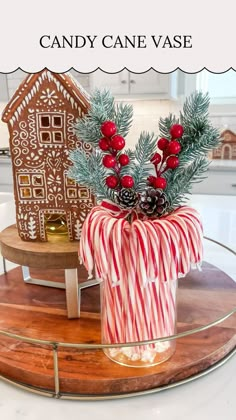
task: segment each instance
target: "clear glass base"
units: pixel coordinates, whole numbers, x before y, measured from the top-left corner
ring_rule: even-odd
[[[115,362],[121,365],[129,367],[134,367],[138,368],[149,367],[157,365],[166,361],[174,354],[176,346],[175,340],[171,340],[150,345],[129,347],[113,348],[107,348],[103,350],[106,356]]]
[[[124,366],[143,367],[155,366],[169,359],[173,354],[175,350],[175,341],[168,338],[176,333],[176,302],[177,280],[173,280],[168,282],[151,281],[144,285],[139,281],[135,281],[132,288],[128,279],[124,279],[124,284],[113,285],[109,279],[105,278],[101,286],[101,323],[102,343],[111,345],[117,343],[133,343],[165,337],[165,341],[149,344],[110,348],[104,349],[104,352],[111,360]]]

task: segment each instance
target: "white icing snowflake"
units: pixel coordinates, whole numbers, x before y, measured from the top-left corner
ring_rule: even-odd
[[[51,91],[50,90],[48,87],[47,89],[42,91],[42,95],[40,97],[41,100],[45,103],[49,105],[51,105],[55,104],[58,97],[55,93],[55,90]]]

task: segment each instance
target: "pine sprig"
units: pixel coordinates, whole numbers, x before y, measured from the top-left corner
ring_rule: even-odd
[[[110,120],[114,119],[115,112],[114,99],[111,94],[107,91],[102,91],[96,90],[91,99],[91,105],[89,110],[85,117],[79,120],[75,127],[75,133],[79,139],[90,144],[94,147],[96,147],[101,136],[100,127],[103,121]]]
[[[194,92],[187,98],[186,99],[183,106],[183,113],[180,114],[180,120],[181,124],[185,122],[186,121],[193,121],[197,118],[199,117],[204,118],[208,116],[208,111],[210,103],[209,95],[207,93],[205,94],[201,92]]]
[[[170,136],[170,132],[169,134],[170,129],[173,124],[176,124],[180,121],[172,114],[171,114],[167,117],[163,118],[161,117],[159,121],[159,129],[160,137],[168,138],[169,140]]]
[[[201,182],[207,176],[203,176],[208,169],[209,163],[206,157],[201,156],[180,171],[176,171],[168,185],[167,189],[165,191],[169,204],[167,211],[169,212],[182,205],[186,202],[187,199],[186,194],[190,194],[193,183]]]
[[[69,168],[67,175],[71,178],[75,180],[78,184],[87,186],[97,198],[98,202],[99,201],[105,198],[112,199],[113,195],[112,191],[106,187],[104,180],[107,175],[104,167],[102,164],[102,158],[100,152],[94,150],[91,154],[87,154],[84,150],[80,149],[75,149],[70,154],[70,159],[74,165]]]
[[[102,151],[97,147],[101,136],[101,126],[106,120],[114,123],[118,134],[123,137],[127,136],[132,120],[132,106],[120,104],[116,105],[110,92],[97,90],[91,98],[91,105],[87,115],[79,121],[76,127],[76,134],[83,141],[90,144],[93,150],[91,154],[86,153],[83,149],[78,149],[69,154],[73,165],[68,171],[68,175],[80,184],[89,187],[99,200],[106,198],[116,202],[116,198],[125,186],[126,181],[134,183],[132,194],[142,193],[150,182],[156,188],[154,181],[163,183],[162,176],[167,180],[167,187],[163,186],[168,202],[168,211],[171,211],[186,202],[186,194],[190,194],[193,183],[202,181],[205,177],[205,173],[208,167],[207,153],[218,145],[220,140],[218,131],[212,126],[208,116],[209,96],[200,92],[192,94],[185,102],[179,118],[171,114],[166,118],[160,118],[159,124],[160,136],[172,141],[171,129],[174,124],[182,124],[184,131],[182,138],[177,138],[182,148],[177,154],[179,160],[175,169],[171,169],[168,165],[169,154],[168,149],[164,150],[160,165],[156,164],[155,169],[156,175],[155,179],[150,173],[150,161],[155,162],[155,157],[157,138],[152,134],[142,132],[133,151],[129,149],[125,151],[111,143]],[[129,156],[129,163],[122,164],[119,160],[121,153]],[[109,165],[112,156],[117,160]],[[104,154],[111,155],[103,161]],[[115,182],[114,186],[107,187],[111,182]],[[123,178],[128,175],[129,180]],[[109,174],[113,176],[108,178]]]
[[[124,153],[128,155],[130,159],[130,160],[132,163],[135,159],[135,152],[131,149],[129,148],[125,150]]]
[[[150,172],[150,160],[156,148],[156,138],[153,133],[151,134],[146,132],[142,132],[137,143],[135,147],[134,154],[134,158],[137,163],[134,168],[133,173],[133,177],[135,181],[135,188],[139,193],[143,190],[146,184],[148,176]]]
[[[196,142],[192,142],[188,144],[183,148],[181,153],[179,155],[179,168],[182,168],[183,166],[191,161],[196,159],[199,155],[203,156],[207,155],[209,151],[213,149],[219,145],[219,138],[218,131],[212,127],[208,127],[204,130],[206,131],[198,137],[196,135]]]
[[[172,209],[180,205],[186,200],[185,195],[191,193],[192,184],[196,182],[200,182],[204,179],[203,174],[206,170],[208,166],[207,156],[210,151],[219,145],[220,139],[218,130],[213,127],[210,122],[208,116],[209,99],[208,95],[198,92],[191,95],[185,102],[183,107],[183,111],[180,115],[180,122],[184,128],[184,136],[179,140],[181,144],[181,151],[178,156],[179,164],[176,169],[167,171],[163,174],[167,182],[167,187],[166,191],[170,205]],[[166,125],[163,131],[169,131],[170,122],[173,118],[172,116],[170,120],[166,119],[161,122]]]
[[[79,138],[83,141],[88,143],[95,147],[98,145],[99,140],[101,137],[101,133],[100,129],[101,125],[104,121],[113,121],[116,123],[119,135],[125,136],[128,134],[130,126],[131,126],[133,113],[132,106],[123,104],[115,105],[114,98],[109,91],[106,90],[102,91],[96,90],[91,99],[91,104],[90,108],[88,112],[84,118],[79,120],[75,127],[75,132],[78,138]]]
[[[115,118],[114,120],[116,124],[117,128],[117,132],[122,136],[125,137],[127,136],[132,123],[133,114],[133,110],[132,106],[127,104],[123,105],[124,104],[118,104],[116,108]]]
[[[197,116],[195,120],[187,120],[187,118],[185,118],[185,126],[186,128],[182,139],[181,140],[181,144],[188,143],[193,143],[200,136],[211,129],[211,125],[209,124],[208,117],[204,116],[200,117],[201,116]]]
[[[91,102],[91,106],[89,111],[86,117],[88,116],[95,124],[101,124],[104,120],[109,120],[114,118],[115,114],[115,105],[114,98],[109,91],[105,90],[101,91],[99,90],[95,90],[94,94],[92,95]]]

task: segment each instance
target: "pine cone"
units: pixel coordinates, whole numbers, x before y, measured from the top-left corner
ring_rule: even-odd
[[[148,187],[141,193],[139,202],[139,206],[142,212],[146,214],[148,216],[156,216],[154,215],[160,216],[164,214],[168,205],[167,197],[163,191],[163,190],[159,189],[155,189],[151,187]]]
[[[138,201],[138,196],[134,189],[127,188],[123,188],[118,192],[117,197],[117,203],[118,203],[120,207],[127,208],[134,208]]]

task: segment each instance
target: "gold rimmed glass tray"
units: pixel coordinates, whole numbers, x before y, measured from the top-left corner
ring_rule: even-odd
[[[82,296],[82,306],[81,319],[67,320],[65,293],[62,289],[51,289],[35,285],[24,284],[20,267],[12,270],[0,277],[0,377],[27,390],[51,397],[87,400],[121,398],[155,392],[185,383],[208,373],[220,366],[236,353],[236,282],[224,271],[234,267],[235,252],[213,240],[205,238],[206,258],[201,271],[194,270],[185,278],[179,280],[177,320],[178,318],[178,333],[167,340],[177,339],[176,352],[170,360],[157,366],[148,368],[131,368],[123,367],[109,360],[101,350],[110,345],[101,345],[100,332],[99,295],[99,286],[85,290]],[[49,271],[45,266],[44,274],[46,279],[63,282],[63,276],[60,270]],[[165,337],[156,340],[124,344],[117,344],[113,347],[146,344],[166,340]]]

